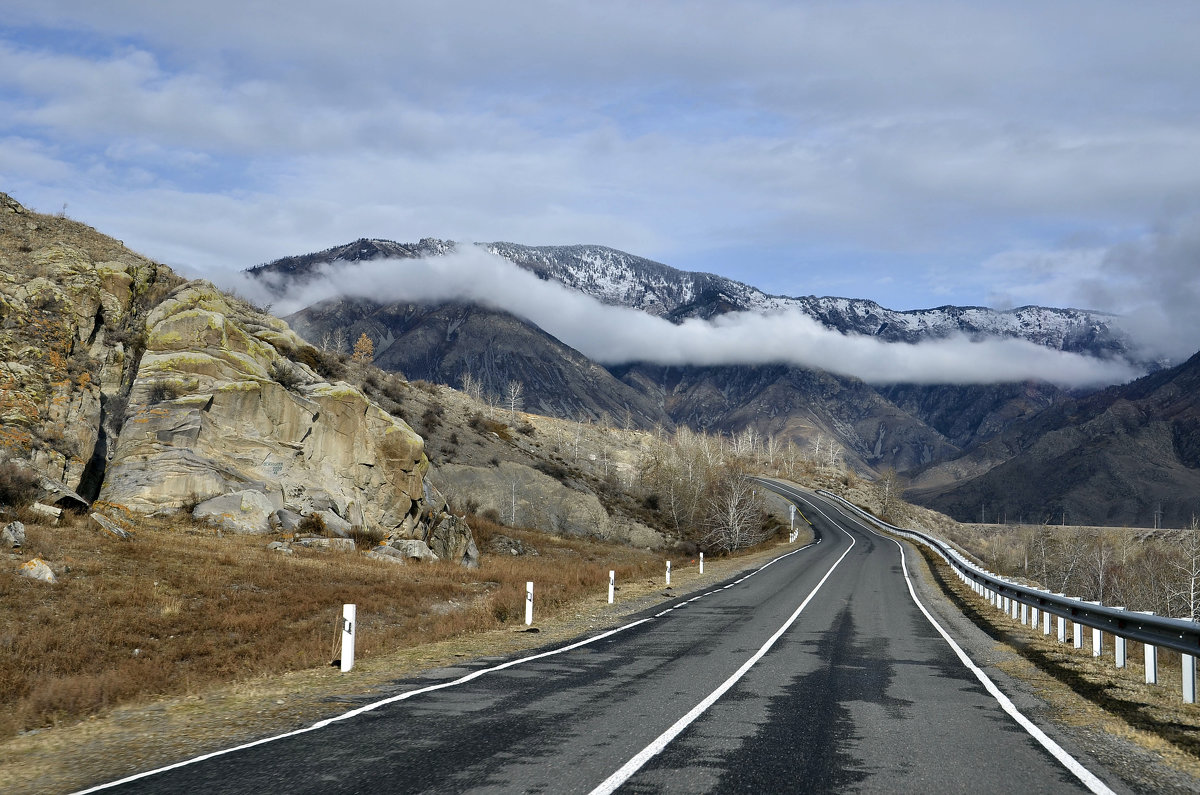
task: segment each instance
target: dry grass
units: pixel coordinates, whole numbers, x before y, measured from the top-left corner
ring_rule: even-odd
[[[485,557],[479,570],[470,571],[450,563],[398,566],[352,554],[299,550],[289,557],[266,549],[263,537],[219,537],[198,526],[145,525],[132,543],[109,539],[78,520],[71,526],[27,525],[27,544],[21,557],[41,556],[59,571],[60,583],[51,586],[6,573],[0,575],[0,737],[82,718],[143,697],[196,693],[217,683],[326,665],[336,656],[341,604],[356,603],[360,622],[356,656],[364,658],[463,634],[491,630],[522,621],[526,581],[535,581],[535,615],[550,618],[572,602],[603,587],[612,568],[624,579],[658,572],[662,558],[634,550],[580,540],[563,540],[504,527],[504,534],[521,537],[538,548],[540,556]],[[472,520],[482,540],[496,529],[484,520]]]

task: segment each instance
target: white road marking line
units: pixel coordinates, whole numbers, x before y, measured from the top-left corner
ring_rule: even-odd
[[[456,680],[405,692],[318,722],[308,727],[223,749],[75,792],[73,795],[84,795],[132,782],[147,777],[238,751],[311,732],[387,705],[430,692],[463,684],[486,674],[498,671],[520,664],[563,653],[601,640],[652,620],[648,618],[630,623],[588,639],[554,650],[514,660],[492,667],[478,670]],[[724,587],[729,588],[778,561],[802,551],[810,544],[773,559],[742,579]],[[654,615],[655,619],[672,611],[674,607]]]
[[[926,618],[953,650],[962,662],[976,677],[999,704],[1001,708],[1092,792],[1101,795],[1113,795],[1113,791],[1104,783],[1024,715],[984,671],[977,666],[939,623],[933,617],[916,595],[907,567],[904,547],[895,539],[882,535],[857,519],[852,519],[856,524],[870,532],[895,543],[900,550],[904,576],[911,598]],[[840,514],[850,517],[839,509]]]
[[[460,685],[484,675],[527,662],[564,653],[601,640],[650,621],[648,617],[622,626],[596,636],[561,648],[514,660],[492,667],[475,671],[456,680],[437,684],[402,693],[318,722],[305,728],[261,739],[230,748],[220,750],[79,791],[74,795],[82,795],[121,785],[153,775],[189,765],[227,754],[314,731],[387,705],[429,692]]]
[[[592,791],[589,795],[608,795],[623,784],[651,759],[658,754],[748,672],[773,646],[784,633],[795,621],[856,543],[853,537],[846,533],[851,539],[851,545],[842,554],[798,607],[785,622],[766,642],[760,649],[714,691]]]

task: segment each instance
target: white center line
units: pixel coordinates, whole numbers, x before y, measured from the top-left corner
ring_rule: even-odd
[[[714,691],[592,791],[590,795],[606,795],[615,791],[651,759],[665,749],[668,744],[698,718],[714,703],[735,684],[763,657],[794,622],[854,546],[854,537],[847,533],[851,540],[851,544],[834,563],[814,588],[784,623],[764,644],[760,649]]]

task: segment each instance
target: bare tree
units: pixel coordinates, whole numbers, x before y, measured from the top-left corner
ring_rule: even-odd
[[[764,442],[764,451],[767,461],[768,467],[774,469],[778,457],[780,456],[783,446],[781,442],[775,434],[771,433],[766,435]]]
[[[464,394],[476,403],[482,403],[482,386],[479,380],[469,371],[464,371],[461,380],[461,387]]]
[[[727,552],[751,547],[765,540],[766,534],[763,528],[761,506],[750,481],[738,471],[729,470],[714,485],[708,497],[705,526],[708,531],[703,540],[705,546]]]
[[[828,456],[828,466],[834,467],[840,458],[842,450],[841,446],[836,444],[831,440],[828,447],[829,451]]]
[[[523,396],[524,388],[521,382],[514,380],[510,380],[507,384],[504,399],[509,411],[512,422],[516,423],[516,415],[523,405]]]
[[[1170,561],[1175,575],[1168,587],[1168,599],[1173,615],[1195,621],[1200,614],[1200,520],[1193,516],[1189,527],[1183,530],[1179,540],[1178,557]]]
[[[1114,556],[1114,550],[1102,534],[1098,534],[1092,539],[1088,549],[1088,558],[1089,572],[1092,582],[1092,598],[1103,603],[1107,595],[1106,587],[1108,583],[1109,570]]]
[[[885,518],[891,517],[893,509],[899,502],[899,493],[901,489],[900,477],[894,467],[887,467],[880,475],[876,482],[877,486],[881,486],[884,491],[881,508]]]

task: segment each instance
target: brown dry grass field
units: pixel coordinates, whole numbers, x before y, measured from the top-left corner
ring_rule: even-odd
[[[470,519],[481,547],[499,532],[537,549],[538,556],[485,555],[480,569],[473,572],[449,565],[399,567],[346,554],[303,552],[287,557],[265,551],[265,538],[217,537],[199,525],[146,526],[131,544],[103,537],[80,521],[55,528],[27,523],[28,543],[21,558],[42,555],[63,573],[58,585],[0,577],[0,714],[6,722],[0,741],[0,792],[65,792],[301,726],[343,711],[369,694],[391,694],[397,679],[481,656],[513,654],[608,627],[634,613],[763,563],[786,549],[812,541],[807,532],[792,546],[772,542],[740,555],[708,560],[700,575],[695,560],[499,526],[477,517]],[[358,604],[359,631],[354,671],[343,674],[331,666],[343,602]],[[535,581],[535,634],[523,624],[524,583]],[[617,571],[616,604],[607,604],[608,570]],[[664,559],[672,559],[672,589],[664,588]]]
[[[356,658],[363,659],[463,634],[487,631],[523,622],[526,581],[535,581],[535,615],[552,619],[585,594],[607,590],[608,570],[615,570],[619,582],[661,573],[663,555],[579,539],[560,539],[472,519],[481,544],[498,531],[536,547],[540,555],[486,556],[474,572],[450,563],[399,566],[353,554],[299,549],[291,556],[265,549],[266,538],[218,536],[200,525],[148,521],[131,542],[110,539],[76,518],[56,527],[26,522],[27,542],[16,561],[41,556],[60,572],[58,584],[51,585],[15,576],[0,577],[0,740],[21,732],[80,720],[138,698],[198,693],[217,684],[327,665],[336,656],[342,603],[356,603],[359,627]]]

